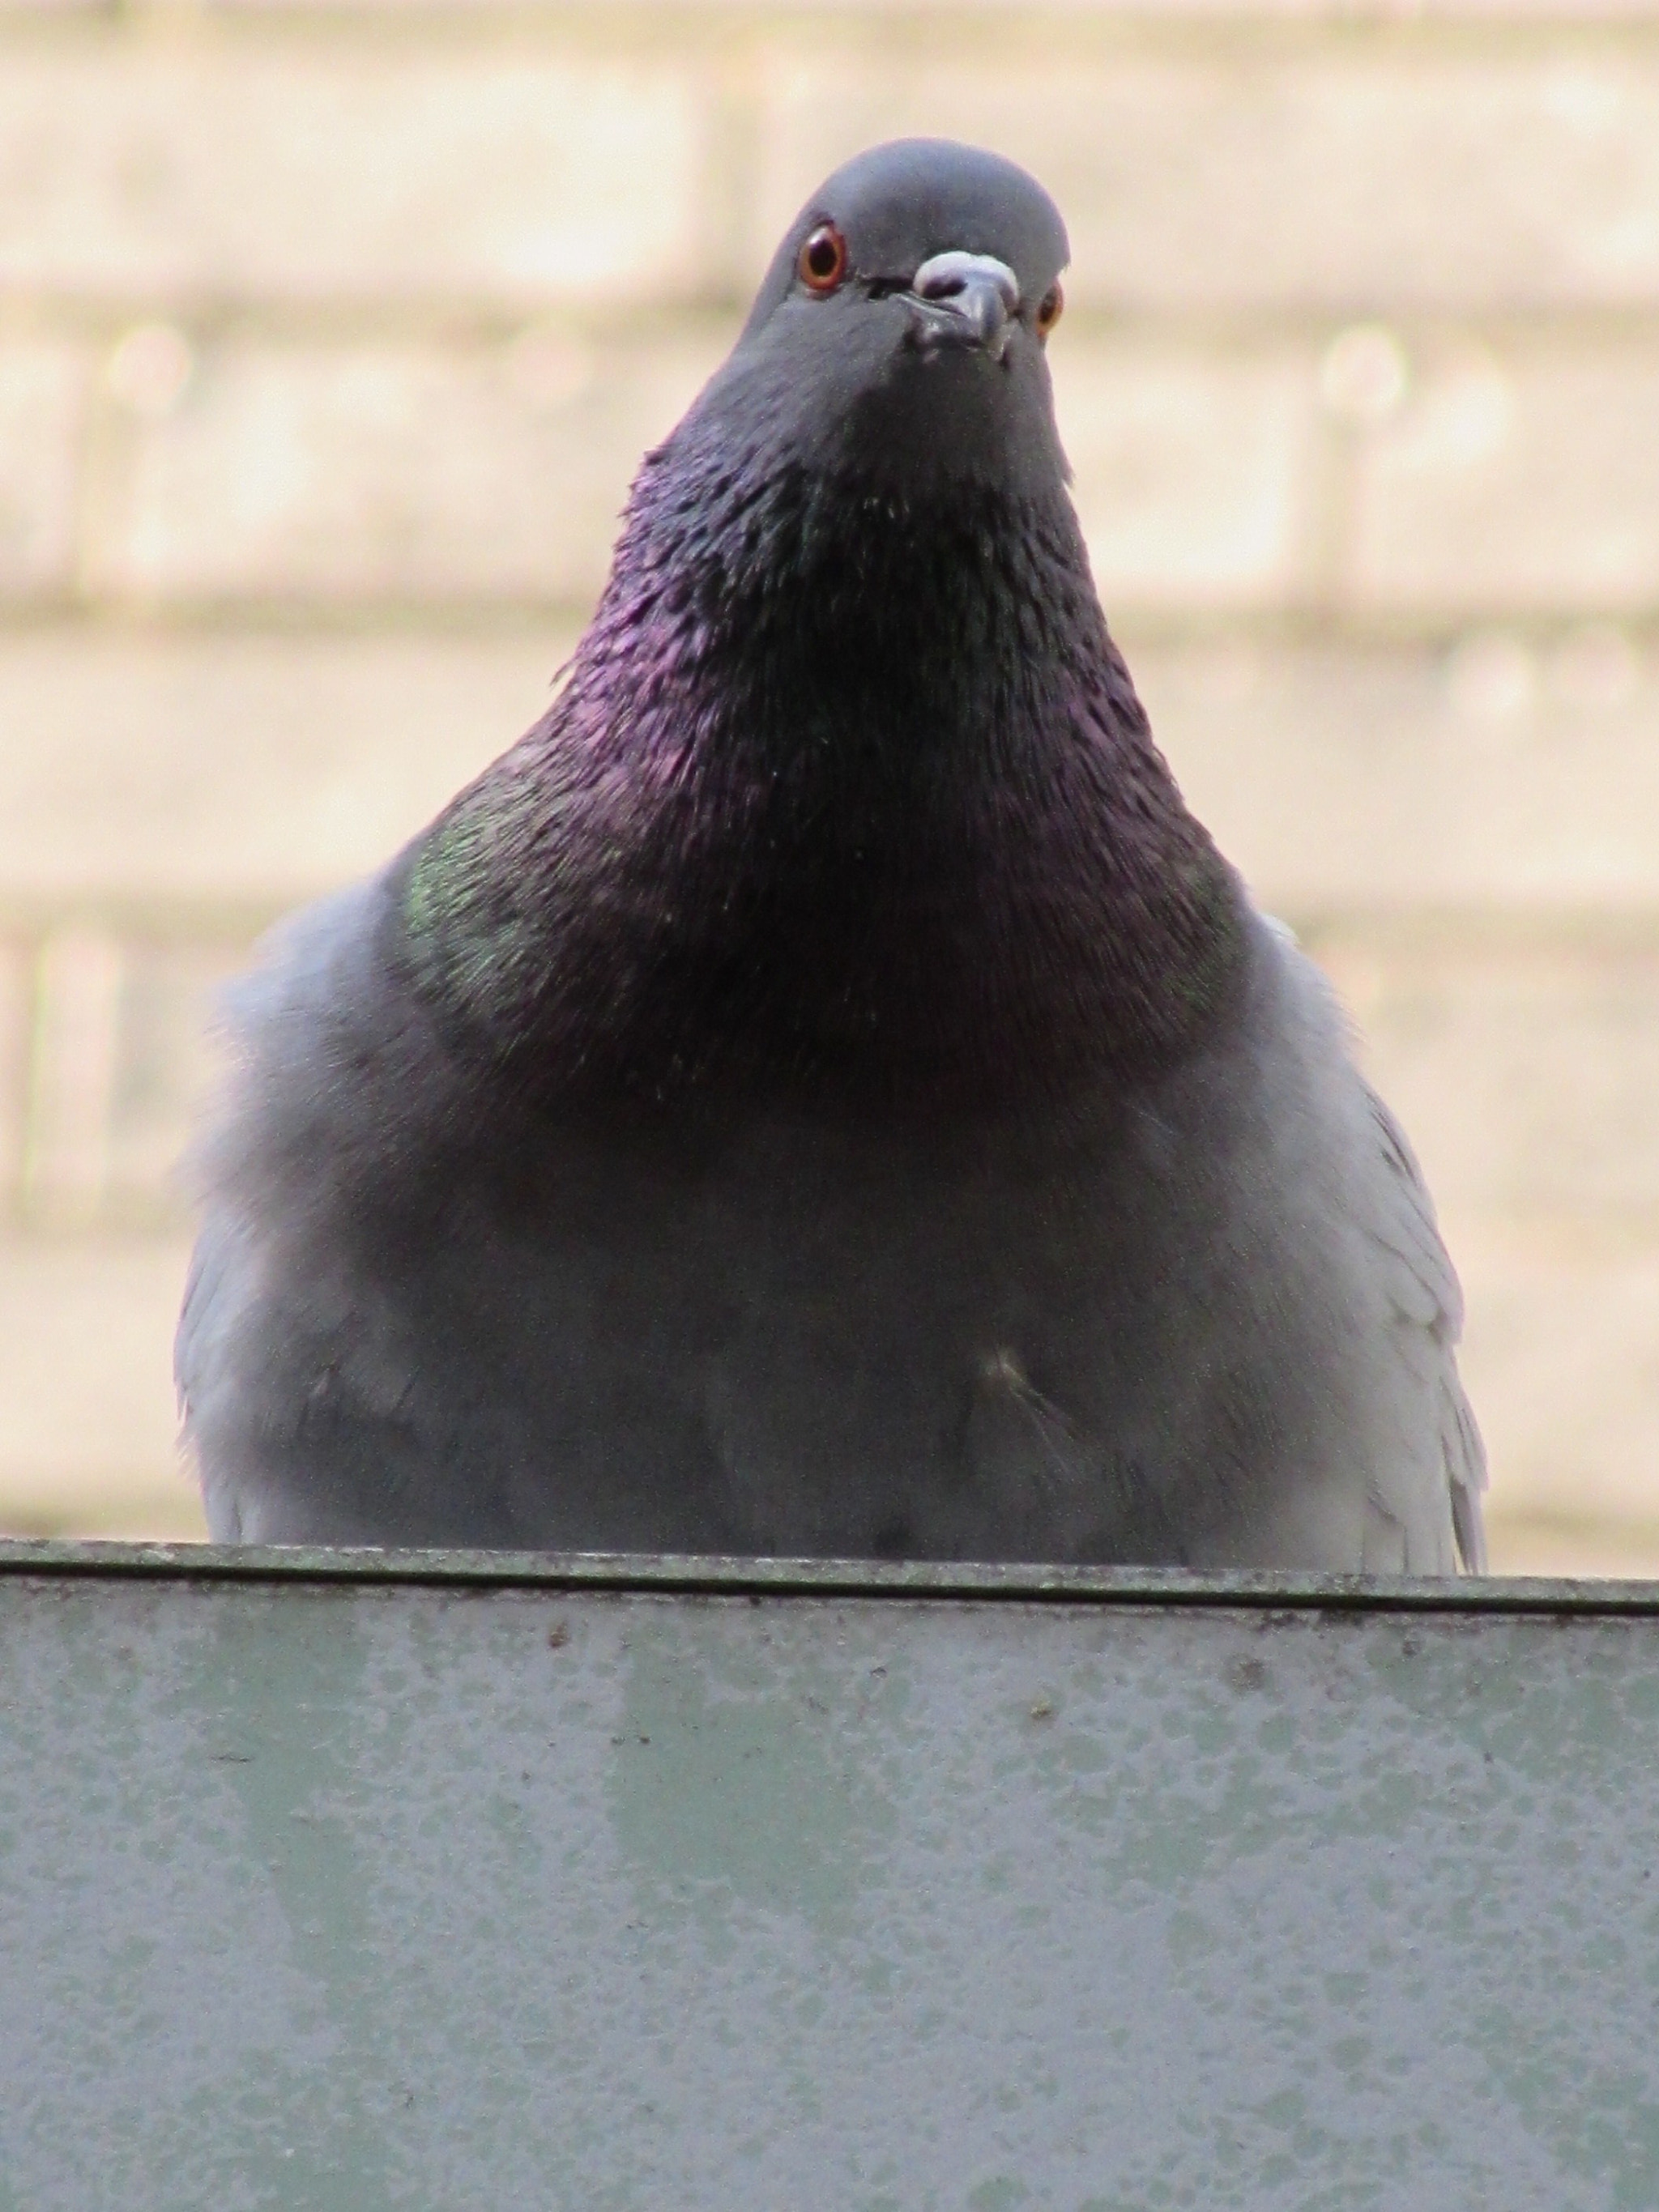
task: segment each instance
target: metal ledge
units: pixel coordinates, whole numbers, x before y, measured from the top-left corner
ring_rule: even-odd
[[[523,2204],[568,2212],[1133,2212],[1183,2203],[1212,2212],[1647,2212],[1659,2189],[1659,1584],[1357,1578],[1097,1568],[20,1542],[0,1546],[0,2210],[429,2212]]]
[[[368,1583],[413,1587],[510,1589],[724,1596],[994,1601],[1116,1607],[1218,1608],[1304,1612],[1606,1615],[1659,1615],[1659,1581],[1492,1577],[1389,1578],[1271,1571],[954,1562],[892,1562],[656,1554],[557,1553],[434,1548],[246,1547],[17,1540],[0,1541],[0,1577],[176,1580],[203,1583]]]

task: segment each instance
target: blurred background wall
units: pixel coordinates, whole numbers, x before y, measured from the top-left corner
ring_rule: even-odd
[[[167,1353],[188,1231],[169,1177],[204,1070],[204,1014],[214,987],[277,910],[374,865],[536,714],[599,584],[629,473],[724,351],[776,234],[823,172],[866,142],[915,130],[982,140],[1031,166],[1063,204],[1076,251],[1053,368],[1100,588],[1182,781],[1256,887],[1331,967],[1424,1157],[1469,1295],[1467,1371],[1494,1459],[1494,1549],[1503,1566],[1659,1571],[1659,8],[1461,0],[1418,11],[1293,0],[711,5],[674,0],[112,6],[0,0],[0,1521],[9,1530],[199,1534],[198,1507],[175,1463]]]

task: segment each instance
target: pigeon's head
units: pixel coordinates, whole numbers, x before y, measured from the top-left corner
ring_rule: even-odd
[[[1056,493],[1066,474],[1054,422],[1044,349],[1063,306],[1060,276],[1069,254],[1066,230],[1053,201],[1024,170],[994,154],[940,140],[902,140],[867,151],[836,172],[809,200],[780,245],[732,356],[707,392],[697,412],[728,429],[739,426],[752,453],[820,473],[867,481],[874,489],[922,495],[966,478],[1019,496]]]

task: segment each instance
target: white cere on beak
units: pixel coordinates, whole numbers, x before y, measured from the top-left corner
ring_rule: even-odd
[[[910,288],[913,297],[929,312],[926,330],[939,343],[968,343],[982,348],[994,361],[1002,359],[1012,324],[1020,307],[1020,287],[1012,270],[994,257],[951,250],[932,257],[917,270]]]

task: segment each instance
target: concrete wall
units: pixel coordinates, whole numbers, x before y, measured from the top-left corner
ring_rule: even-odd
[[[190,1530],[195,1505],[174,1468],[167,1352],[186,1235],[168,1174],[205,1067],[202,1009],[253,931],[281,907],[372,865],[533,716],[596,589],[630,470],[721,355],[779,228],[829,166],[875,137],[924,129],[984,139],[1033,166],[1067,210],[1076,256],[1054,369],[1100,586],[1185,787],[1259,888],[1332,965],[1425,1158],[1470,1297],[1467,1370],[1492,1448],[1499,1559],[1534,1565],[1659,1563],[1659,7],[1465,1],[1413,12],[1303,0],[840,4],[243,4],[116,8],[0,0],[0,1524],[16,1529]]]

